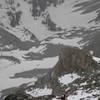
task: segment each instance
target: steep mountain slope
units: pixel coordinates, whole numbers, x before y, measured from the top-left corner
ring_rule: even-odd
[[[1,0],[1,7],[0,11],[1,11],[0,19],[1,25],[10,31],[15,35],[23,40],[30,40],[29,39],[30,36],[29,33],[33,34],[40,40],[48,37],[63,31],[64,33],[64,30],[68,29],[68,30],[74,27],[85,27],[87,30],[87,26],[89,27],[96,26],[95,21],[98,21],[99,19],[99,14],[95,11],[98,11],[99,7],[98,6],[99,1],[94,2],[93,0],[88,1],[84,0],[83,1],[79,0],[73,0],[75,1],[69,0],[71,1],[67,0],[30,0]],[[27,39],[23,38],[24,35],[26,38]],[[93,9],[90,8],[93,6]],[[91,11],[88,10],[92,9],[91,10]],[[26,35],[27,35],[28,35],[27,38]],[[86,3],[86,7],[85,5]],[[96,15],[98,14],[98,16]],[[91,5],[88,5],[89,4]],[[98,8],[95,8],[96,7]],[[87,13],[84,13],[85,12]]]
[[[54,97],[56,100],[59,100],[55,98],[57,96],[62,96],[60,95],[66,94],[67,100],[79,100],[81,99],[86,100],[90,100],[95,99],[93,100],[98,100],[98,99],[100,95],[99,93],[100,89],[99,77],[100,73],[100,69],[96,61],[94,61],[90,55],[85,53],[84,51],[77,48],[68,47],[62,49],[59,55],[59,60],[55,66],[47,73],[43,76],[42,76],[36,81],[34,85],[26,85],[26,87],[20,89],[14,94],[8,96],[6,100],[10,100],[8,99],[14,100],[12,99],[16,98],[16,100],[20,100],[18,98],[21,94],[21,98],[23,98],[27,100],[53,100]],[[26,97],[24,96],[26,93]],[[19,90],[20,92],[20,93],[18,92]],[[28,99],[29,98],[31,99]]]

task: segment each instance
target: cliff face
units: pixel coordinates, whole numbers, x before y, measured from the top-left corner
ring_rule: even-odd
[[[82,50],[75,47],[69,47],[61,49],[60,53],[59,54],[59,60],[55,67],[54,68],[53,73],[60,74],[64,72],[68,72],[66,73],[71,72],[75,72],[83,70],[88,72],[92,71],[91,72],[95,70],[97,66],[97,64],[92,58],[90,55],[91,54],[85,54],[87,53]]]

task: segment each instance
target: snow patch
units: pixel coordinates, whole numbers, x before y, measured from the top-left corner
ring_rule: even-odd
[[[84,46],[84,43],[80,44],[80,42],[82,39],[83,38],[76,37],[74,38],[69,38],[71,39],[67,38],[63,39],[59,38],[54,38],[49,41],[42,41],[41,44],[51,43],[52,44],[59,44],[68,46],[81,47],[83,44]]]
[[[98,63],[100,63],[100,58],[93,56],[93,59]]]
[[[7,66],[6,67],[5,69],[4,66],[3,68],[1,64],[0,66],[1,68],[2,67],[2,69],[1,71],[0,69],[0,91],[4,89],[11,88],[12,87],[16,87],[22,85],[22,84],[32,82],[36,80],[33,76],[33,78],[24,78],[26,79],[22,78],[19,78],[13,79],[9,77],[13,77],[16,73],[18,73],[26,71],[32,70],[36,68],[51,68],[57,63],[58,59],[58,57],[52,57],[50,58],[46,58],[42,60],[26,61],[23,60],[21,63],[22,64],[15,64]],[[8,61],[7,64],[9,64]]]
[[[76,74],[72,73],[74,74],[67,74],[63,76],[58,79],[62,85],[69,85],[67,84],[71,83],[78,78],[80,78],[80,76]]]
[[[24,78],[10,79],[10,78],[6,76],[6,73],[5,76],[1,75],[0,76],[0,91],[4,90],[5,89],[14,88],[12,87],[17,87],[25,83],[33,82],[33,85],[37,79],[35,78],[25,78],[24,80]]]
[[[79,100],[83,98],[86,98],[84,100],[98,100],[98,97],[94,98],[93,95],[97,95],[97,94],[100,94],[100,91],[99,90],[95,90],[90,93],[87,93],[84,91],[83,90],[78,90],[76,95],[71,95],[67,98],[68,100]],[[89,96],[90,98],[88,98]],[[86,99],[87,98],[87,99]]]
[[[5,59],[0,59],[0,70],[4,69],[14,64],[13,62]]]
[[[54,100],[58,100],[55,98],[51,99]]]
[[[34,97],[42,96],[47,95],[51,95],[52,93],[52,89],[50,89],[46,87],[44,88],[38,88],[31,91],[27,91],[26,89],[26,94],[29,94]]]
[[[80,26],[85,27],[89,27],[95,25],[95,23],[94,22],[90,23],[88,23],[89,21],[95,18],[96,18],[96,12],[94,12],[87,14],[81,14],[81,11],[73,12],[72,11],[76,9],[73,7],[75,3],[76,0],[71,1],[73,0],[66,0],[64,4],[60,5],[59,5],[56,7],[52,7],[48,8],[49,13],[52,20],[54,22],[60,27],[66,29],[67,28],[68,29],[74,27],[74,26],[79,27]]]

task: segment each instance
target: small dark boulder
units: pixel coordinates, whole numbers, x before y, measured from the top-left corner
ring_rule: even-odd
[[[27,94],[22,94],[24,93],[19,94],[15,93],[17,94],[11,94],[4,98],[6,99],[3,100],[33,100],[33,97]]]

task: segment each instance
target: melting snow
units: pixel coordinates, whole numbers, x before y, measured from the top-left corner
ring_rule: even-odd
[[[11,65],[15,64],[14,63],[8,60],[4,59],[0,59],[0,70],[4,69],[10,66]]]
[[[78,78],[80,78],[80,76],[76,74],[72,73],[74,74],[67,74],[63,76],[58,79],[62,85],[67,85],[72,82]]]
[[[4,90],[5,89],[14,88],[12,87],[17,87],[25,83],[32,82],[33,82],[34,85],[34,82],[38,79],[34,78],[24,78],[26,79],[23,78],[11,79],[7,76],[5,75],[7,75],[6,72],[4,77],[4,73],[2,76],[0,73],[0,91]]]
[[[93,59],[98,63],[100,63],[100,58],[94,56]]]
[[[50,41],[50,43],[57,44],[69,45],[70,46],[80,47],[80,44],[78,42],[82,40],[82,38],[80,38],[76,37],[78,38],[66,39],[55,38]]]
[[[28,50],[22,50],[16,49],[18,50],[12,50],[11,52],[7,51],[0,52],[0,55],[5,56],[12,56],[18,59],[23,60],[24,60],[23,57],[24,56],[26,56],[24,55],[30,52],[37,53],[41,53],[42,55],[44,50],[45,52],[46,48],[46,45],[42,45],[38,47],[35,47],[35,46],[31,48]]]
[[[29,94],[34,97],[42,96],[47,95],[51,95],[52,93],[52,89],[48,89],[47,87],[43,88],[38,88],[34,90],[30,91],[27,91],[26,89],[26,93]]]
[[[93,97],[93,95],[100,94],[100,91],[97,90],[92,91],[91,93],[87,93],[85,91],[82,90],[78,90],[76,95],[71,95],[67,98],[68,100],[80,100],[81,98],[85,98],[84,100],[98,100],[98,97],[96,98]],[[91,97],[91,98],[87,98],[87,97]],[[87,99],[86,98],[87,98]]]

